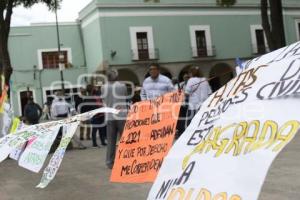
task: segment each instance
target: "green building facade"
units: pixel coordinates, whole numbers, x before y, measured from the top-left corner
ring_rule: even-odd
[[[71,23],[61,23],[59,27],[61,46],[64,55],[65,67],[64,74],[67,91],[75,94],[79,92],[79,86],[86,84],[83,74],[100,72],[108,68],[119,69],[120,79],[130,81],[137,85],[141,85],[144,78],[147,73],[147,66],[154,61],[162,65],[162,72],[170,77],[181,79],[191,65],[198,66],[204,76],[208,78],[219,76],[210,83],[217,89],[234,75],[235,61],[236,57],[243,59],[248,59],[264,53],[268,52],[268,46],[261,26],[260,7],[258,0],[239,0],[235,6],[227,8],[217,6],[214,0],[162,0],[158,3],[146,3],[142,0],[94,0],[80,11],[78,21]],[[58,59],[54,54],[57,50],[56,24],[34,24],[27,27],[12,27],[9,43],[11,58],[14,70],[12,77],[12,102],[16,113],[21,115],[28,89],[39,104],[45,103],[56,89],[60,89],[60,73],[55,63]],[[296,0],[288,0],[283,2],[283,8],[286,42],[289,44],[299,40],[300,16],[300,3]]]

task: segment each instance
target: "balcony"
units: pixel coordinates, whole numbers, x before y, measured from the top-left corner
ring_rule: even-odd
[[[207,46],[206,48],[202,48],[192,47],[192,52],[193,58],[203,58],[212,57],[216,56],[216,51],[215,46]]]
[[[131,50],[132,56],[132,60],[135,61],[143,61],[154,60],[158,60],[159,58],[159,50],[157,49],[149,49],[143,50],[133,49]]]
[[[271,51],[270,50],[268,46],[264,45],[252,44],[252,53],[255,55],[262,55],[267,53]]]

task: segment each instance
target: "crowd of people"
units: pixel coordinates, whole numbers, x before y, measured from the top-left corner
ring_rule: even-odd
[[[120,110],[119,114],[98,114],[91,119],[81,123],[79,137],[75,137],[75,142],[83,149],[87,148],[80,141],[85,139],[92,140],[92,147],[97,148],[103,146],[107,146],[106,160],[106,164],[109,169],[113,168],[117,142],[120,137],[124,126],[127,114],[131,104],[140,100],[151,100],[157,97],[176,90],[181,90],[185,95],[185,100],[181,107],[179,120],[177,126],[177,136],[180,136],[191,121],[195,114],[200,108],[202,104],[212,92],[208,82],[203,76],[202,78],[198,67],[192,67],[187,74],[183,75],[183,82],[173,81],[160,73],[160,65],[155,63],[149,66],[149,76],[144,81],[141,88],[138,88],[135,92],[140,91],[140,98],[128,99],[128,89],[126,85],[118,80],[118,70],[109,70],[107,73],[107,81],[102,85],[92,86],[94,85],[88,85],[80,90],[80,94],[75,100],[74,106],[67,102],[62,92],[57,92],[51,104],[45,104],[44,110],[29,97],[27,104],[24,109],[24,119],[27,124],[33,125],[38,123],[42,116],[48,119],[56,120],[57,119],[62,119],[77,113],[84,113],[104,106],[114,108]],[[97,133],[99,135],[101,146],[97,143]],[[61,139],[61,129],[57,139]]]

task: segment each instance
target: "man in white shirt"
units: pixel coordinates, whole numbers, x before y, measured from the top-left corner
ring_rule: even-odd
[[[60,96],[56,96],[53,101],[51,107],[51,114],[52,118],[56,119],[57,118],[64,118],[68,117],[69,114],[72,107],[69,103],[65,101],[64,97]]]
[[[189,125],[192,119],[196,113],[200,108],[202,104],[209,96],[212,92],[209,84],[206,78],[200,77],[199,67],[194,67],[190,69],[189,74],[191,78],[189,79],[185,88],[185,92],[188,97],[188,120],[187,125]]]
[[[161,74],[160,73],[160,66],[157,64],[155,63],[150,65],[149,72],[150,76],[144,80],[140,96],[141,96],[141,100],[151,100],[163,95],[174,90],[174,87],[171,80],[167,77]]]

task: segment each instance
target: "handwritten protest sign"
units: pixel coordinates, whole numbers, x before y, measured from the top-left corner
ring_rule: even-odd
[[[300,118],[298,109],[300,105],[299,97],[300,91],[300,42],[253,60],[246,63],[246,69],[230,82],[215,93],[209,97],[184,133],[170,151],[164,162],[148,197],[149,200],[159,200],[163,199],[174,200],[251,200],[257,199],[268,170],[273,161],[281,150],[293,139],[300,126]]]
[[[44,130],[47,132],[43,134],[42,134],[32,142],[31,143],[27,145],[26,149],[23,153],[19,161],[19,166],[20,166],[33,172],[34,172],[38,173],[42,167],[46,159],[52,145],[58,133],[60,126],[55,126],[53,127],[49,127],[51,128]]]
[[[160,168],[164,158],[171,147],[173,143],[179,111],[183,98],[183,94],[178,92],[170,93],[151,101],[143,101],[133,105],[129,113],[119,145],[118,149],[116,153],[116,157],[111,177],[111,181],[116,182],[130,182],[134,183],[141,182],[150,182],[154,180]]]
[[[68,124],[64,127],[66,131],[62,138],[59,146],[54,153],[48,165],[45,169],[41,180],[39,185],[37,185],[37,188],[45,188],[54,178],[59,168],[65,154],[67,147],[75,133],[78,127],[79,123],[80,122],[74,122]]]
[[[57,121],[53,121],[25,127],[20,130],[17,130],[15,133],[7,135],[0,139],[0,163],[6,159],[10,154],[10,157],[16,160],[19,160],[19,164],[20,166],[35,172],[38,172],[41,168],[52,144],[60,127],[63,126],[67,127],[62,140],[59,148],[54,155],[55,157],[51,159],[52,161],[48,167],[46,172],[44,170],[44,176],[39,186],[42,188],[46,187],[51,181],[54,177],[59,167],[65,152],[65,146],[68,145],[74,134],[80,121],[85,121],[91,118],[95,115],[99,113],[111,113],[116,114],[120,111],[112,108],[104,107],[92,111],[61,120]],[[26,142],[28,149],[24,149]]]

